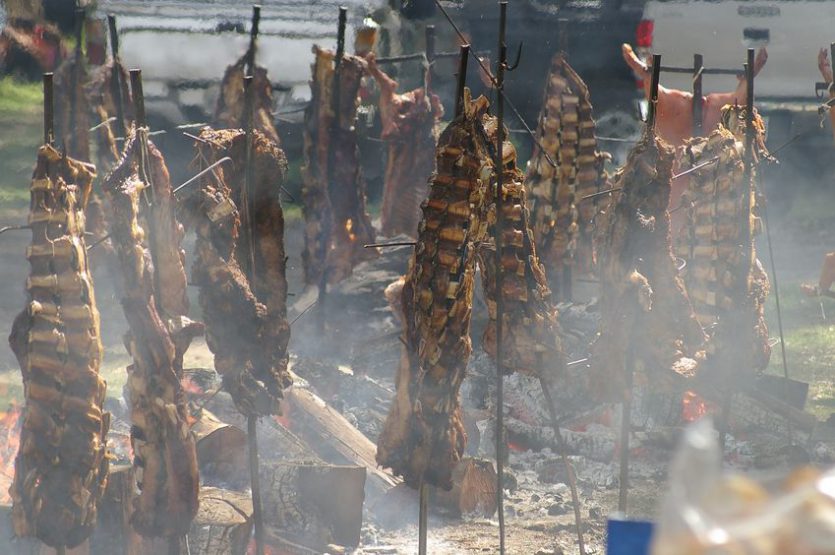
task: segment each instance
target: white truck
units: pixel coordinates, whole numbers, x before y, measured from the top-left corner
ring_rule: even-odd
[[[816,83],[822,81],[817,65],[818,52],[835,40],[835,2],[823,0],[649,0],[644,7],[643,18],[637,29],[636,44],[639,55],[661,54],[663,66],[693,67],[693,54],[702,54],[705,67],[736,68],[742,71],[747,48],[767,47],[768,62],[755,81],[755,103],[769,123],[769,143],[773,149],[798,133],[804,133],[804,141],[831,141],[828,132],[809,133],[819,122],[817,109],[822,100],[816,95]],[[732,91],[737,85],[735,77],[727,75],[706,75],[703,79],[703,93]],[[661,80],[665,87],[692,91],[692,74],[662,73]]]

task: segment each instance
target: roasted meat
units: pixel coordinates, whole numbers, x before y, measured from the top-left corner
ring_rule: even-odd
[[[123,309],[130,328],[124,342],[134,361],[128,368],[127,390],[131,417],[131,442],[140,490],[130,521],[139,534],[147,536],[180,536],[186,533],[197,510],[198,476],[195,445],[187,420],[186,402],[181,384],[183,354],[200,327],[187,319],[186,279],[180,243],[184,232],[174,216],[174,200],[164,161],[157,150],[143,140],[146,132],[132,130],[129,136],[122,159],[107,179],[104,188],[113,210],[111,233],[122,268],[124,285]],[[147,144],[147,167],[141,167],[137,162],[143,143]]]
[[[360,166],[355,122],[358,103],[358,90],[367,64],[363,59],[346,54],[340,63],[339,76],[339,121],[335,122],[334,87],[334,52],[314,47],[315,61],[312,68],[311,101],[305,113],[303,183],[303,208],[305,220],[305,247],[303,256],[306,283],[317,285],[323,282],[323,272],[328,283],[335,283],[349,275],[356,264],[378,254],[374,249],[364,249],[363,245],[374,241],[375,233],[367,213],[365,185]]]
[[[562,267],[574,263],[581,272],[589,272],[593,264],[593,229],[595,215],[605,207],[609,197],[601,197],[581,202],[583,197],[607,188],[607,177],[603,169],[605,156],[598,151],[588,87],[568,63],[565,54],[558,53],[554,56],[546,84],[537,132],[542,149],[537,146],[528,165],[526,178],[532,198],[533,231],[544,262],[553,279],[559,279]],[[558,165],[554,169],[545,156],[545,152]]]
[[[247,55],[246,54],[234,64],[229,66],[225,71],[221,85],[221,91],[215,111],[215,122],[219,128],[245,128],[244,121],[245,100],[244,89],[244,80],[246,68]],[[273,112],[272,84],[264,67],[256,65],[253,77],[253,127],[259,131],[278,146],[282,145],[274,123]]]
[[[110,414],[103,411],[106,385],[98,373],[102,354],[99,319],[87,257],[84,228],[84,203],[89,194],[95,170],[92,166],[63,156],[49,145],[40,148],[30,189],[32,242],[27,252],[31,270],[27,281],[28,305],[14,322],[10,344],[21,366],[26,403],[19,451],[15,460],[14,482],[10,492],[13,503],[12,519],[16,536],[36,536],[49,546],[75,547],[89,536],[96,522],[96,507],[105,487],[108,470],[105,439],[109,426]]]
[[[649,372],[676,372],[688,376],[695,372],[705,338],[704,333],[695,316],[677,268],[672,252],[668,207],[671,185],[674,151],[648,130],[628,157],[626,165],[615,179],[615,187],[621,188],[609,210],[604,241],[599,245],[599,260],[601,328],[599,336],[591,348],[592,392],[600,398],[611,400],[622,399],[628,385],[625,361],[630,355]]]
[[[89,144],[90,112],[89,101],[85,92],[85,86],[88,80],[89,76],[83,54],[77,59],[79,52],[64,60],[55,73],[55,105],[56,141],[62,144],[69,156],[87,162],[91,161]]]
[[[242,194],[245,183],[245,133],[239,130],[215,130],[204,128],[196,145],[196,166],[204,167],[227,155],[234,161],[218,168],[201,180],[196,191],[186,197],[184,203],[189,220],[197,234],[196,255],[192,275],[193,282],[200,287],[199,297],[207,328],[207,342],[215,357],[215,366],[239,410],[246,415],[277,415],[282,391],[293,382],[287,369],[290,329],[286,317],[287,282],[285,277],[284,222],[279,196],[286,168],[286,160],[282,151],[261,132],[254,131],[254,186],[249,197],[250,205],[255,207],[251,222],[242,221]],[[249,233],[243,230],[251,224],[255,266],[251,268],[252,255],[249,244]]]
[[[458,394],[471,351],[469,332],[476,262],[482,264],[491,320],[496,318],[495,301],[500,293],[505,300],[504,329],[504,362],[508,370],[515,369],[537,373],[559,371],[564,362],[557,333],[556,313],[551,306],[544,271],[539,263],[527,219],[522,173],[516,168],[516,155],[509,141],[504,145],[504,213],[508,224],[503,233],[503,292],[496,291],[495,246],[489,241],[496,212],[491,187],[495,182],[493,150],[497,134],[497,120],[486,114],[488,103],[483,97],[471,102],[466,90],[463,112],[443,131],[437,147],[436,170],[430,185],[429,199],[424,203],[417,244],[402,291],[403,351],[396,379],[397,394],[378,442],[377,461],[405,478],[414,487],[423,480],[443,488],[451,488],[451,472],[462,454],[466,441]],[[486,349],[495,353],[495,322],[491,322],[485,337]]]
[[[118,112],[115,97],[114,73],[118,72],[121,91],[123,115],[124,119],[121,128],[126,130],[130,128],[129,122],[133,120],[131,95],[129,88],[129,75],[119,59],[109,62],[95,69],[85,87],[85,92],[89,101],[91,112],[92,123],[91,127],[98,126],[94,131],[97,159],[100,168],[110,168],[120,159],[120,149],[116,139],[119,135],[117,122],[110,118],[116,118]]]
[[[700,323],[711,331],[711,339],[708,345],[708,360],[724,368],[723,374],[747,375],[766,368],[770,357],[767,326],[764,317],[764,306],[769,287],[768,278],[757,258],[755,236],[761,226],[757,213],[755,186],[757,161],[766,155],[761,138],[764,132],[761,119],[756,115],[757,140],[755,146],[755,165],[750,176],[746,174],[744,159],[744,109],[728,106],[723,109],[723,122],[708,137],[690,140],[683,149],[684,167],[696,167],[709,162],[692,173],[683,196],[687,220],[678,239],[677,254],[686,261],[685,282]]]
[[[369,70],[378,84],[381,91],[379,104],[382,123],[382,139],[387,142],[387,155],[381,215],[381,233],[389,237],[401,234],[415,237],[421,213],[420,207],[428,193],[428,183],[434,167],[436,136],[435,129],[444,111],[438,96],[428,92],[428,72],[425,86],[402,94],[397,94],[398,83],[379,69],[374,60],[370,57]]]

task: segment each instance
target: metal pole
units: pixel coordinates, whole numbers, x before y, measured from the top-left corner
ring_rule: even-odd
[[[124,104],[119,57],[119,40],[116,22],[116,18],[114,14],[108,14],[107,18],[109,30],[111,53],[113,64],[111,79],[111,95],[113,99],[116,111],[116,120],[115,129],[117,136],[123,137],[126,135],[124,113]]]
[[[830,60],[831,68],[833,72],[833,76],[835,76],[835,42],[830,43]],[[829,86],[832,87],[834,83],[830,83]]]
[[[253,7],[250,35],[250,42],[246,57],[245,69],[246,75],[254,75],[255,67],[255,56],[260,19],[261,6],[256,4]]]
[[[247,419],[248,454],[251,483],[253,508],[253,517],[256,548],[256,555],[264,555],[265,551],[264,542],[264,529],[260,483],[257,437],[257,417],[251,414]]]
[[[346,23],[347,23],[347,8],[340,5],[338,19],[337,48],[335,57],[332,90],[332,98],[333,120],[330,127],[329,147],[328,152],[325,191],[328,196],[334,171],[333,167],[335,163],[335,152],[334,143],[338,138],[338,131],[341,126],[340,93],[340,75],[341,63],[344,56]],[[325,326],[326,302],[329,271],[327,259],[333,227],[333,211],[327,216],[332,220],[324,225],[326,230],[323,234],[324,251],[322,258],[322,274],[320,279],[318,295],[318,311],[320,331],[324,331]]]
[[[661,61],[661,55],[655,53],[653,56],[652,74],[651,81],[650,100],[648,108],[647,125],[650,130],[654,132],[657,111],[658,93],[660,79]]]
[[[54,74],[50,72],[43,74],[44,118],[43,124],[44,132],[44,143],[48,145],[54,145],[55,134],[54,129]]]
[[[566,18],[558,18],[558,32],[559,50],[567,55],[568,52],[568,26],[569,20]]]
[[[700,54],[694,54],[693,75],[693,97],[692,102],[693,134],[694,137],[700,137],[703,132],[703,106],[702,102],[703,94],[703,84],[702,80],[703,76],[703,56]]]
[[[504,131],[504,101],[502,93],[505,73],[507,48],[505,38],[506,30],[507,0],[500,0],[499,5],[500,10],[499,27],[498,50],[499,55],[497,64],[496,79],[497,98],[496,107],[497,120],[496,153],[496,179],[495,198],[496,220],[494,231],[495,254],[496,290],[496,369],[497,398],[496,403],[496,434],[497,504],[499,531],[499,553],[503,555],[505,551],[505,528],[503,498],[504,468],[504,450],[503,379],[504,375],[503,360],[504,305],[503,292],[503,282],[504,274],[502,265],[504,221],[503,206],[503,186],[504,168],[503,153]]]
[[[471,45],[465,44],[460,46],[460,51],[459,66],[457,75],[457,79],[455,103],[455,117],[460,116],[463,112],[464,91],[466,84],[468,60]]]
[[[434,25],[426,25],[425,30],[425,40],[426,46],[425,53],[427,60],[431,65],[435,57],[435,51],[436,49],[435,44],[436,30]]]
[[[630,347],[626,355],[625,370],[626,386],[622,403],[622,415],[620,441],[618,511],[625,515],[627,511],[628,492],[629,482],[629,463],[630,455],[629,451],[631,420],[632,398],[632,385],[633,381],[635,360],[634,353]]]
[[[419,536],[418,555],[427,555],[428,506],[428,485],[422,480],[419,487]]]

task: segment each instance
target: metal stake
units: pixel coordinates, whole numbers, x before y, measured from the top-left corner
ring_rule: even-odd
[[[651,83],[651,89],[650,102],[648,108],[647,121],[647,125],[650,131],[654,132],[657,110],[658,94],[661,66],[661,55],[657,54],[653,54],[653,59]]]
[[[245,75],[254,76],[255,68],[255,58],[257,43],[257,38],[259,33],[259,29],[261,6],[256,4],[253,7],[250,35],[250,43],[246,54],[245,71]]]
[[[419,522],[418,555],[427,555],[428,506],[428,495],[429,489],[427,485],[424,481],[421,481],[419,488]]]
[[[123,137],[126,135],[125,124],[124,107],[123,90],[121,80],[121,64],[119,60],[119,39],[116,24],[116,17],[112,14],[107,15],[110,40],[111,53],[113,64],[111,79],[111,93],[116,109],[116,123],[115,131],[117,136]]]
[[[54,74],[50,72],[43,74],[44,115],[44,143],[53,147],[55,138],[54,125]]]
[[[466,84],[468,61],[470,49],[470,45],[465,44],[460,46],[460,54],[458,71],[457,76],[456,94],[455,99],[455,117],[459,117],[463,112],[464,108],[463,104],[464,100],[464,91]]]
[[[499,55],[497,64],[496,79],[497,98],[496,107],[497,119],[496,156],[495,164],[496,172],[495,204],[496,214],[496,221],[494,230],[496,278],[496,384],[497,390],[496,413],[496,435],[497,503],[499,530],[499,553],[503,555],[505,551],[505,531],[503,495],[504,471],[504,450],[503,379],[504,375],[503,360],[503,321],[504,313],[503,282],[504,274],[502,266],[504,220],[503,207],[503,178],[504,170],[503,153],[504,131],[504,100],[502,92],[506,67],[507,47],[505,37],[506,30],[507,0],[500,0],[499,5],[500,10],[499,27],[498,50]]]
[[[622,411],[619,466],[619,486],[618,511],[625,515],[627,511],[627,506],[629,475],[629,463],[630,455],[629,451],[631,420],[632,398],[632,388],[635,362],[634,351],[630,348],[626,355],[625,370],[626,386],[622,403]]]
[[[703,90],[702,82],[703,70],[703,56],[700,54],[694,54],[693,75],[693,97],[692,101],[693,137],[701,137],[703,130],[703,106],[702,102]]]
[[[253,415],[248,415],[247,420],[248,453],[253,507],[253,517],[256,548],[256,555],[264,555],[265,551],[264,542],[264,528],[261,496],[258,453],[257,436],[257,417]]]

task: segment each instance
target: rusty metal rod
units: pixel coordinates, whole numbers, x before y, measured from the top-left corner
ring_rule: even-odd
[[[454,114],[456,118],[463,113],[463,107],[464,91],[466,84],[468,61],[470,50],[469,44],[460,45],[460,54],[456,88],[455,105],[455,110]]]
[[[111,52],[113,63],[111,78],[111,95],[115,104],[117,121],[115,130],[117,136],[123,136],[126,134],[125,125],[123,90],[121,81],[122,77],[120,70],[119,51],[119,38],[116,23],[116,18],[114,14],[107,14],[109,31]]]
[[[255,3],[252,7],[253,10],[251,22],[250,37],[250,41],[246,56],[245,67],[246,75],[254,76],[255,67],[255,59],[257,44],[257,40],[259,32],[259,26],[261,14],[261,6]]]
[[[54,127],[54,73],[48,72],[43,74],[44,118],[44,143],[51,146],[54,145],[55,134]]]
[[[648,109],[647,122],[647,126],[651,132],[654,132],[657,113],[658,93],[660,79],[661,59],[661,54],[654,54],[653,57],[650,97]]]
[[[381,243],[377,243],[367,244],[363,245],[364,248],[392,247],[409,246],[414,246],[418,243],[415,241],[400,241],[398,242]]]
[[[696,53],[693,57],[693,80],[692,84],[693,94],[692,104],[693,134],[694,137],[701,137],[703,130],[703,106],[702,102],[703,92],[703,78],[704,72],[703,55]]]

